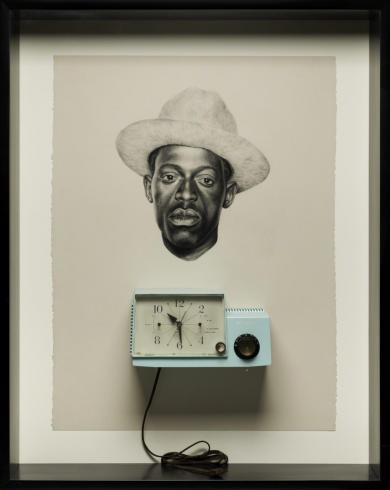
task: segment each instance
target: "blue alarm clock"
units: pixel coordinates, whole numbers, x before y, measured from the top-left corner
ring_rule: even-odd
[[[227,308],[225,304],[225,294],[220,291],[173,289],[137,289],[134,293],[131,308],[130,350],[133,366],[150,367],[250,367],[271,365],[271,344],[269,315],[261,308]]]

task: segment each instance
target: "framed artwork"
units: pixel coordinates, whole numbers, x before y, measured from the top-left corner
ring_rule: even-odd
[[[9,301],[9,331],[4,330],[4,389],[9,395],[10,409],[2,419],[4,488],[61,481],[77,487],[89,482],[162,486],[169,482],[204,486],[211,482],[209,474],[157,464],[143,449],[145,414],[156,370],[132,367],[129,355],[130,304],[136,288],[193,288],[223,291],[228,308],[265,308],[271,321],[272,365],[255,369],[176,368],[163,370],[147,427],[148,442],[160,455],[205,438],[229,456],[229,465],[218,478],[229,486],[251,484],[345,487],[384,485],[387,480],[386,383],[383,325],[388,319],[382,296],[386,290],[386,243],[387,195],[379,190],[386,184],[387,127],[386,72],[388,9],[382,5],[346,2],[315,12],[313,2],[293,3],[272,11],[272,3],[256,2],[241,6],[216,5],[212,11],[199,4],[186,11],[174,4],[149,9],[128,3],[64,2],[55,10],[50,2],[2,2],[3,119],[6,123],[2,136],[4,203],[4,227],[9,223],[9,272],[3,274]],[[191,341],[191,335],[180,330],[180,344]]]

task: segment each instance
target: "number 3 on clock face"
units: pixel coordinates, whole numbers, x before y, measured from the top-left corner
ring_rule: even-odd
[[[221,357],[221,352],[216,350],[216,344],[226,343],[225,328],[225,314],[224,295],[220,293],[183,293],[179,294],[136,292],[134,298],[134,311],[132,325],[133,357],[170,357],[174,356],[181,357]]]

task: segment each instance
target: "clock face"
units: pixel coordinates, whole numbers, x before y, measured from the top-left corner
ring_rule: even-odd
[[[226,355],[224,300],[223,294],[207,295],[148,295],[140,294],[135,296],[135,307],[132,327],[133,345],[133,357],[169,357],[173,356],[182,357],[198,357],[209,356],[218,357]]]

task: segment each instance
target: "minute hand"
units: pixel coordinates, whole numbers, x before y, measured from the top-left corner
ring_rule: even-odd
[[[179,339],[181,345],[182,343],[182,323],[183,322],[179,321],[178,320],[177,325],[179,335]]]

